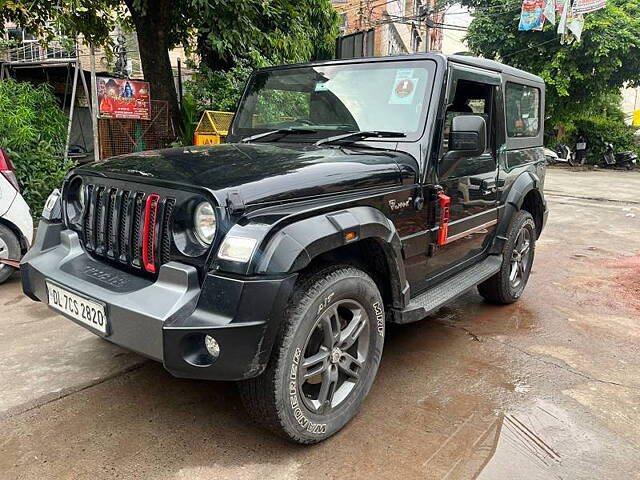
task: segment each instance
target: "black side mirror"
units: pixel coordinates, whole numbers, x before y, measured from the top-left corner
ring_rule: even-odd
[[[476,115],[460,115],[453,118],[452,126],[449,138],[449,150],[442,159],[440,167],[440,176],[445,177],[455,168],[462,159],[476,157],[481,155],[485,152],[487,144],[486,122],[482,116]]]

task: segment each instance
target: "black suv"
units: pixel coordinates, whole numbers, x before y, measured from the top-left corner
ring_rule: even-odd
[[[279,434],[300,443],[315,443],[339,431],[358,410],[371,387],[382,356],[386,322],[403,323],[417,321],[475,286],[488,301],[506,304],[518,299],[526,286],[534,256],[534,248],[548,215],[543,193],[545,166],[543,144],[544,82],[538,77],[492,61],[462,56],[420,55],[327,62],[262,69],[251,75],[229,133],[229,144],[210,147],[185,147],[127,155],[76,168],[67,175],[61,194],[54,191],[45,208],[35,243],[22,262],[23,291],[109,341],[161,362],[176,377],[237,381],[249,414]]]

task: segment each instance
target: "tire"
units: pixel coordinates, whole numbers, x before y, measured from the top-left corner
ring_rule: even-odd
[[[0,224],[0,259],[5,259],[18,260],[21,256],[21,250],[18,238],[15,235],[9,228],[4,225]],[[15,270],[14,268],[4,264],[0,264],[0,284],[4,283],[12,274]]]
[[[321,269],[301,277],[298,281],[284,314],[282,327],[275,342],[269,363],[263,375],[238,384],[242,400],[251,417],[279,436],[300,444],[312,444],[326,439],[344,427],[358,411],[373,384],[382,355],[385,330],[384,306],[377,286],[367,274],[351,266],[341,265]],[[356,341],[348,332],[359,332]],[[310,379],[302,381],[305,373],[309,374]],[[330,403],[322,402],[325,397]],[[311,364],[305,367],[305,360]]]
[[[530,275],[535,253],[536,229],[534,220],[529,212],[522,210],[514,215],[507,233],[507,241],[503,249],[503,261],[499,272],[484,282],[478,285],[478,291],[484,299],[490,302],[501,304],[509,304],[518,300],[523,293]],[[528,248],[524,247],[528,242]]]

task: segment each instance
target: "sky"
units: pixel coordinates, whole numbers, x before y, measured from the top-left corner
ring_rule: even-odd
[[[444,28],[443,33],[444,37],[443,46],[443,53],[450,54],[462,52],[467,50],[463,42],[465,32]],[[444,23],[448,25],[456,25],[464,28],[468,27],[472,20],[472,17],[467,8],[462,6],[459,4],[455,4],[448,8],[445,16]]]

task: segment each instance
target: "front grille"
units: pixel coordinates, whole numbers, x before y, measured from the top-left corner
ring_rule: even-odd
[[[170,260],[171,236],[171,219],[175,203],[174,198],[136,190],[128,190],[113,186],[105,185],[89,184],[84,186],[87,203],[81,229],[82,240],[87,251],[95,255],[151,273],[156,273],[161,265]]]

